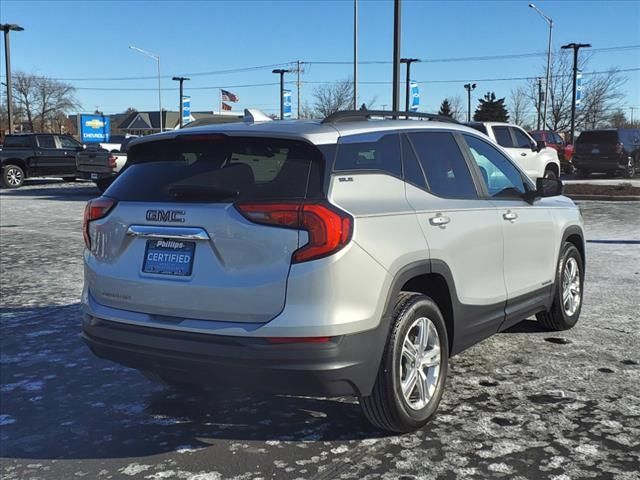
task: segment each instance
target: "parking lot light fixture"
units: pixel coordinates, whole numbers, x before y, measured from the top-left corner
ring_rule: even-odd
[[[160,132],[164,131],[163,130],[163,117],[162,113],[161,90],[160,62],[160,55],[152,53],[138,47],[129,45],[129,49],[135,50],[147,56],[156,60],[157,64],[158,88],[159,115],[159,122]]]
[[[13,132],[12,128],[13,124],[12,83],[11,74],[10,51],[10,31],[23,31],[24,28],[16,24],[0,24],[0,30],[4,31],[5,47],[6,74],[7,100],[8,131],[10,135]]]
[[[471,121],[471,117],[470,113],[471,109],[471,91],[475,89],[477,84],[473,83],[468,83],[464,85],[465,90],[466,88],[468,99],[468,117],[467,121],[469,122]]]
[[[531,3],[530,2],[529,7],[533,9],[542,16],[544,20],[548,23],[549,29],[548,41],[547,62],[546,73],[545,90],[545,94],[544,98],[542,124],[543,122],[543,129],[546,129],[547,121],[547,109],[548,95],[550,79],[550,67],[552,51],[552,38],[553,20],[542,12],[535,4]]]
[[[187,77],[175,76],[171,80],[179,82],[179,127],[182,128],[183,126],[183,82],[191,79]]]
[[[561,49],[565,50],[572,49],[573,51],[573,83],[572,96],[571,119],[571,125],[570,136],[571,142],[573,145],[575,138],[574,139],[575,130],[575,121],[576,99],[577,77],[578,53],[580,48],[590,48],[591,44],[570,43],[562,46]]]

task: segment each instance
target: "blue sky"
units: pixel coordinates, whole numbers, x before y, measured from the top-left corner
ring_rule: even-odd
[[[271,113],[278,110],[278,85],[272,67],[233,73],[202,75],[198,73],[299,61],[352,61],[353,0],[333,1],[139,1],[24,1],[2,0],[0,22],[21,24],[26,31],[12,34],[12,68],[62,79],[130,77],[151,77],[143,80],[67,80],[75,86],[84,111],[118,112],[132,106],[140,110],[157,109],[156,65],[153,60],[127,48],[132,44],[161,55],[162,76],[187,75],[193,79],[185,84],[185,93],[192,96],[192,110],[218,109],[218,90],[206,87],[224,86],[241,97],[237,109],[250,105]],[[523,1],[404,1],[403,8],[402,56],[437,59],[546,52],[547,28],[545,21]],[[537,1],[538,7],[554,20],[554,48],[569,42],[591,43],[594,48],[640,45],[640,1],[596,1]],[[477,80],[474,101],[490,89],[501,97],[527,81],[490,81],[485,79],[535,76],[544,72],[545,54],[539,56],[482,61],[426,62],[412,65],[412,77],[420,83],[422,98],[421,110],[435,111],[444,97],[459,96],[465,100],[464,79]],[[392,60],[393,4],[390,0],[360,1],[360,60]],[[593,53],[586,71],[640,68],[640,48]],[[313,88],[320,82],[350,77],[352,65],[310,64],[303,75],[302,100],[311,101]],[[374,101],[377,107],[391,104],[390,84],[361,84],[360,101]],[[640,71],[626,73],[624,107],[636,106],[636,119],[640,113]],[[391,82],[392,65],[361,65],[361,82]],[[163,78],[163,107],[178,110],[177,82]],[[273,85],[237,87],[264,83]],[[92,90],[97,88],[122,90]]]

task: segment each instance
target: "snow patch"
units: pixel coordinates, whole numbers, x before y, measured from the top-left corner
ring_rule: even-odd
[[[151,465],[147,465],[135,463],[133,463],[124,468],[119,470],[122,474],[130,476],[133,476],[146,471],[147,470],[151,468]]]

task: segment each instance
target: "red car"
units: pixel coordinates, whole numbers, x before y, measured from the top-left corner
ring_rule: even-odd
[[[532,137],[538,142],[542,141],[546,146],[556,150],[561,164],[561,168],[564,173],[573,173],[574,168],[571,162],[574,148],[572,144],[564,142],[558,133],[550,130],[538,130],[529,132]]]

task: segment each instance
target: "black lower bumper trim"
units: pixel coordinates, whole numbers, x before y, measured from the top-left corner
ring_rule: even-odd
[[[369,395],[374,384],[386,338],[384,323],[376,329],[361,333],[336,337],[325,343],[271,344],[263,338],[226,336],[158,329],[108,321],[84,315],[82,338],[97,356],[140,370],[185,383],[237,386],[254,390],[286,394],[317,396]]]

